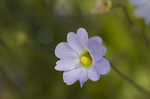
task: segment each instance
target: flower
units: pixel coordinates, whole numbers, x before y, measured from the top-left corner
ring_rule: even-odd
[[[79,28],[76,35],[74,32],[69,32],[67,36],[67,42],[63,42],[58,44],[55,50],[55,54],[60,60],[59,59],[56,63],[55,69],[58,71],[64,71],[63,74],[63,78],[64,82],[68,85],[71,85],[77,81],[80,81],[80,86],[82,87],[84,83],[85,82],[89,79],[93,81],[97,81],[100,79],[100,75],[104,75],[108,73],[110,70],[110,65],[108,60],[104,58],[105,52],[106,54],[106,49],[102,44],[102,39],[99,37],[93,37],[88,39],[88,35],[87,31],[83,28]]]
[[[144,18],[144,19],[146,23],[146,24],[150,24],[150,11],[149,13],[150,7],[150,0],[132,0],[130,1],[132,5],[136,6],[135,12],[135,16],[138,18]]]

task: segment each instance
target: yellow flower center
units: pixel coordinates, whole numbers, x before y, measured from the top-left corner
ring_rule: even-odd
[[[88,51],[84,51],[81,55],[80,60],[81,64],[85,67],[88,68],[92,66],[93,61],[91,56],[89,52]]]

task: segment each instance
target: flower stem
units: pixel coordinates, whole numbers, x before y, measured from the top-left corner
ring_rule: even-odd
[[[112,64],[111,65],[112,69],[117,73],[118,73],[118,75],[129,83],[133,86],[138,90],[146,95],[148,99],[150,99],[150,92],[148,91],[144,88],[138,84],[134,81],[124,74],[119,70]]]
[[[122,8],[122,10],[124,12],[124,15],[125,15],[126,19],[128,22],[130,26],[133,29],[134,27],[140,28],[141,31],[140,36],[139,38],[142,39],[143,42],[143,41],[146,47],[147,47],[148,49],[150,49],[150,42],[149,42],[149,39],[147,38],[147,36],[146,36],[146,31],[144,27],[141,27],[137,25],[132,20],[129,14],[127,7],[124,2],[114,5],[113,9],[116,9],[116,8]],[[135,37],[135,34],[133,34],[131,36]],[[142,37],[142,38],[141,38]]]

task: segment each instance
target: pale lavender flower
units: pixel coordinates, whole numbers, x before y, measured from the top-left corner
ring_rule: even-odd
[[[144,18],[144,19],[146,23],[146,24],[150,24],[150,0],[130,0],[131,4],[135,6],[136,7],[135,12],[135,16],[138,18]]]
[[[58,44],[55,50],[55,55],[61,60],[57,61],[55,68],[58,71],[64,71],[63,75],[63,79],[64,81],[67,85],[71,85],[77,81],[80,81],[81,88],[83,86],[84,82],[85,82],[89,79],[93,81],[97,81],[100,79],[100,75],[104,75],[108,73],[110,70],[110,65],[108,60],[104,58],[105,52],[106,54],[106,49],[102,44],[102,40],[101,38],[96,36],[97,37],[88,38],[88,34],[86,30],[83,28],[79,28],[76,34],[73,32],[69,32],[67,36],[67,42],[63,42]]]

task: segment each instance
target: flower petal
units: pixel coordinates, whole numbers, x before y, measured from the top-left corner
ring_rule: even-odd
[[[61,71],[68,71],[73,69],[77,67],[79,62],[79,60],[77,59],[68,59],[64,60],[60,59],[62,60],[57,61],[55,68],[56,70]]]
[[[81,67],[81,71],[79,79],[81,88],[82,88],[84,83],[88,80],[88,73],[86,69],[82,68]]]
[[[147,18],[146,19],[146,24],[150,24],[150,17],[149,17]],[[149,14],[149,16],[150,16],[150,15]]]
[[[146,3],[150,1],[146,0],[130,0],[130,2],[132,5],[139,6],[146,4]]]
[[[108,60],[104,58],[101,59],[101,60],[94,65],[98,74],[102,74],[103,75],[107,74],[110,70],[110,64]]]
[[[87,46],[88,40],[88,35],[87,31],[83,28],[79,28],[77,31],[77,34],[79,38],[80,38],[82,43]]]
[[[98,81],[100,77],[100,76],[97,72],[95,68],[94,67],[92,68],[88,71],[88,78],[93,81]]]
[[[101,42],[102,44],[102,39],[99,37],[93,37],[89,39],[88,42],[88,48],[91,55],[95,62],[99,61],[105,54],[106,52],[106,48],[103,46],[102,46]]]
[[[58,58],[62,59],[66,59],[75,58],[77,57],[76,52],[66,43],[59,43],[56,48],[55,50],[55,54]]]
[[[150,6],[148,5],[149,6],[144,5],[146,6],[140,6],[136,8],[135,12],[135,16],[139,18],[143,18],[142,17],[144,18],[149,17],[149,12]]]
[[[79,80],[80,74],[82,69],[80,68],[79,68],[69,71],[63,73],[63,78],[64,82],[68,85],[72,85],[74,83],[78,80]]]
[[[71,45],[71,48],[75,50],[77,53],[81,54],[84,49],[84,47],[82,43],[79,41],[81,41],[79,37],[74,33],[73,32],[69,32],[67,38],[67,40],[70,47]]]

